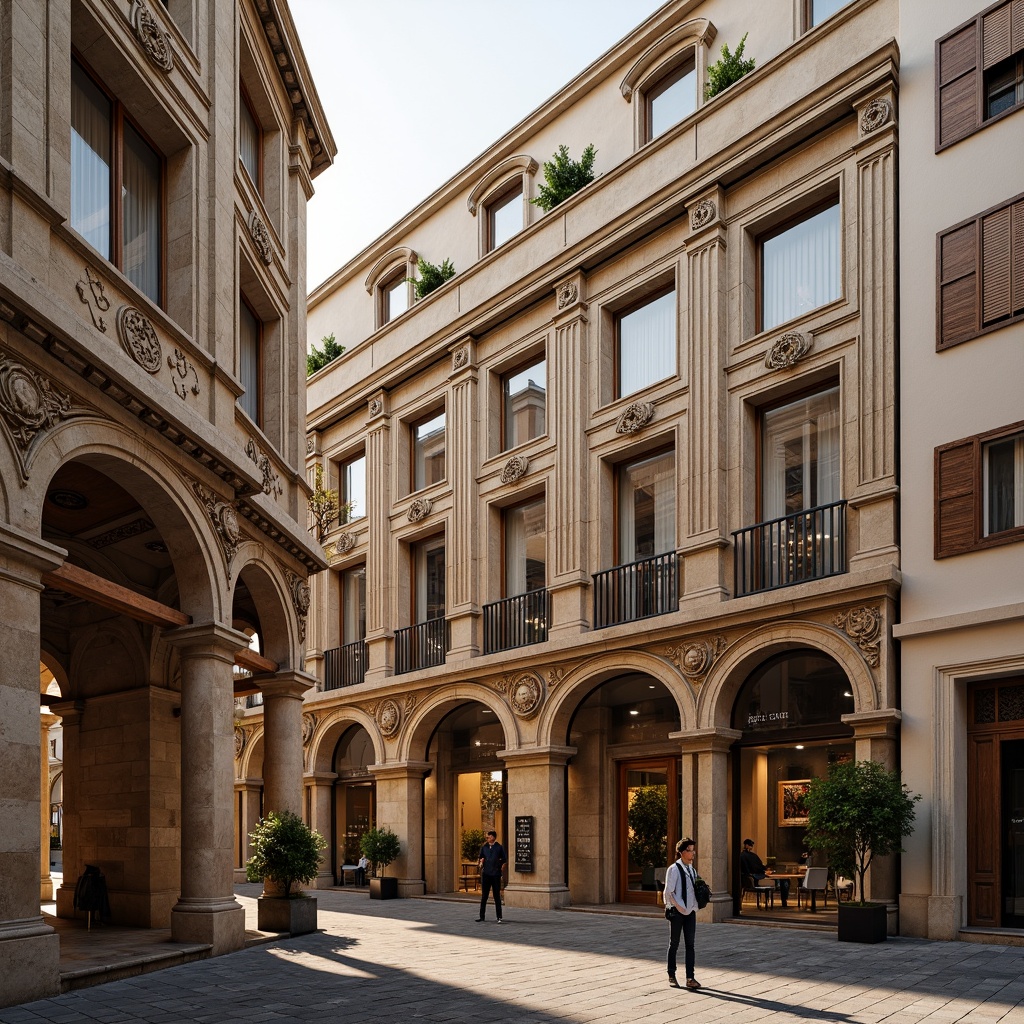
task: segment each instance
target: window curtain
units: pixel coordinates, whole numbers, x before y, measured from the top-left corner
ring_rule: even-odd
[[[159,303],[160,293],[160,159],[130,125],[124,123],[123,179],[122,200],[124,260],[123,271],[128,278],[155,303]]]
[[[344,577],[343,597],[344,603],[343,644],[349,644],[364,639],[366,630],[366,608],[365,601],[366,585],[365,566],[345,572]]]
[[[985,535],[988,536],[1024,525],[1024,435],[986,445],[984,462],[985,484]]]
[[[762,330],[768,330],[838,298],[841,292],[840,208],[838,200],[834,205],[796,224],[762,243]]]
[[[259,186],[259,128],[244,96],[239,96],[239,156],[253,184]]]
[[[672,376],[676,371],[676,295],[672,291],[621,317],[619,321],[619,396],[623,397],[634,393],[657,381]]]
[[[72,62],[71,119],[72,123],[71,146],[71,227],[107,260],[111,259],[111,104],[77,63]]]
[[[417,623],[445,616],[445,550],[443,541],[433,540],[417,546],[414,561],[415,583],[415,614]]]
[[[620,519],[620,565],[675,550],[675,487],[674,454],[670,452],[623,468],[620,477],[619,513]]]
[[[239,299],[239,338],[240,380],[245,390],[243,395],[238,400],[241,407],[254,422],[258,422],[259,400],[259,323],[245,302]]]
[[[365,517],[365,490],[366,457],[362,456],[347,463],[344,468],[343,501],[352,505],[347,517],[347,521],[351,521]]]
[[[527,549],[526,520],[525,511],[523,507],[506,511],[506,535],[505,539],[506,551],[506,598],[523,594],[527,591],[526,571]]]

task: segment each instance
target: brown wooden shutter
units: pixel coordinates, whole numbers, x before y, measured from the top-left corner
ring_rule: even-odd
[[[987,326],[1009,317],[1011,313],[1011,207],[1005,207],[983,217],[981,221],[982,253],[982,325]]]
[[[1018,316],[1024,314],[1024,198],[1014,203],[1012,209],[1011,244],[1011,315]],[[1024,0],[1020,0],[1022,8],[1022,21],[1024,21]]]
[[[979,330],[978,261],[978,221],[971,222],[938,235],[938,298],[939,314],[937,350],[947,348],[976,336]]]
[[[1011,55],[1011,3],[1008,2],[990,11],[982,16],[982,43],[983,69],[987,70]]]
[[[976,510],[975,481],[978,456],[978,438],[972,438],[935,449],[935,559],[971,551],[976,545]]]
[[[1024,0],[1013,0],[1011,7],[1011,31],[1010,44],[1011,52],[1016,53],[1024,48]]]
[[[938,86],[936,151],[973,133],[980,126],[981,108],[981,72],[978,66],[978,23],[976,19],[936,43],[937,82]]]

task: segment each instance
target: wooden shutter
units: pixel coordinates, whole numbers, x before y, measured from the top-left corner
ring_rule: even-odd
[[[1018,199],[981,217],[982,316],[981,327],[989,327],[1024,313],[1024,199]]]
[[[1024,199],[1020,199],[1012,205],[1011,232],[1011,315],[1016,316],[1024,315]],[[1021,0],[1022,12],[1021,19],[1024,23],[1024,0]]]
[[[981,72],[978,66],[978,23],[976,19],[936,43],[937,98],[937,126],[936,151],[969,135],[980,127],[981,111]]]
[[[976,545],[976,532],[977,511],[975,491],[976,467],[978,463],[978,438],[972,438],[936,448],[935,455],[935,559],[971,551]]]
[[[979,330],[978,261],[978,222],[974,220],[938,235],[938,350],[953,346],[976,336]]]
[[[982,15],[982,46],[983,68],[987,70],[996,64],[1010,56],[1013,51],[1011,47],[1011,3],[1006,3]]]

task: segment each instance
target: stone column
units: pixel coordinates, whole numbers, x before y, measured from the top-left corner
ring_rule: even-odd
[[[61,722],[58,715],[43,712],[40,716],[40,734],[41,760],[40,783],[41,790],[40,821],[41,844],[40,853],[40,900],[46,902],[53,900],[54,891],[50,868],[50,808],[49,793],[50,789],[49,766],[49,734],[51,727]]]
[[[0,848],[0,1005],[11,1005],[59,994],[59,940],[51,927],[43,922],[39,904],[41,795],[39,699],[40,603],[43,573],[62,564],[64,552],[10,526],[0,525],[0,650],[3,654],[3,667],[0,673],[0,707],[2,711],[3,756],[0,760],[0,791],[4,810]]]
[[[81,819],[79,794],[81,753],[80,733],[81,719],[85,706],[85,701],[64,701],[50,706],[51,710],[60,717],[62,722],[63,768],[62,800],[63,804],[62,855],[63,879],[55,894],[57,917],[69,919],[74,917],[74,893],[77,880],[85,867],[79,849],[80,823]]]
[[[386,394],[380,391],[369,400],[370,424],[366,440],[366,489],[368,540],[366,571],[366,640],[369,665],[364,681],[380,683],[394,671],[393,638],[395,587],[391,569],[392,549],[390,515],[392,501],[391,484],[391,426]]]
[[[213,956],[238,949],[244,945],[245,913],[233,896],[233,815],[234,765],[233,668],[235,652],[248,646],[248,637],[219,623],[208,622],[168,631],[164,638],[178,649],[181,668],[181,895],[170,916],[173,941],[211,944]]]
[[[451,395],[447,421],[448,456],[448,479],[452,481],[453,505],[452,527],[446,538],[446,560],[449,566],[447,599],[451,638],[448,660],[464,660],[479,654],[482,648],[479,584],[479,558],[482,545],[478,523],[477,451],[479,434],[477,401],[478,373],[472,339],[465,339],[452,348]]]
[[[429,762],[407,761],[366,766],[376,780],[376,823],[378,827],[389,826],[398,836],[401,846],[401,853],[397,861],[387,869],[389,875],[397,877],[400,896],[422,895],[425,891],[423,860],[423,838],[424,828],[423,805],[423,780],[432,767]]]
[[[290,811],[301,816],[303,812],[303,736],[302,705],[303,695],[315,685],[316,679],[302,672],[289,671],[256,678],[263,694],[264,732],[263,769],[264,791],[264,811]]]
[[[332,828],[332,807],[338,775],[333,772],[308,772],[303,779],[307,794],[307,805],[309,809],[309,826],[327,839],[328,845],[324,852],[317,878],[311,885],[315,888],[328,888],[334,884],[335,872],[340,865],[333,862],[337,856],[338,840]]]
[[[698,872],[710,885],[712,892],[711,902],[699,914],[702,921],[719,921],[732,916],[733,898],[729,890],[729,824],[731,801],[729,782],[730,747],[742,734],[739,730],[714,728],[685,733],[671,733],[670,738],[680,739],[683,755],[683,814],[681,823],[682,835],[695,839],[697,846],[696,868]]]
[[[576,636],[580,629],[589,628],[591,618],[589,541],[590,459],[586,426],[589,413],[589,375],[588,304],[584,301],[586,278],[579,272],[556,287],[557,312],[553,320],[553,339],[547,354],[549,373],[548,431],[556,445],[552,491],[546,496],[549,534],[558,539],[550,556],[549,585],[551,600],[549,635],[553,637],[561,631]]]
[[[508,817],[510,834],[501,838],[509,859],[507,892],[509,905],[539,909],[550,909],[566,905],[571,901],[566,876],[566,790],[565,767],[577,749],[563,745],[498,751],[497,757],[504,760],[507,771]],[[515,871],[515,816],[533,816],[533,871],[529,873]]]
[[[241,834],[238,839],[240,865],[236,865],[235,876],[236,882],[246,882],[245,866],[252,853],[249,835],[255,827],[261,815],[261,802],[262,780],[248,778],[235,781],[236,797],[239,804],[239,826]]]

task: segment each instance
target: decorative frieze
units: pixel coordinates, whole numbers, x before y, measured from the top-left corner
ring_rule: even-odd
[[[717,206],[714,200],[706,198],[695,204],[690,210],[690,224],[691,230],[697,230],[709,224],[717,215]]]
[[[524,455],[514,455],[508,459],[503,469],[500,478],[502,484],[509,484],[515,482],[522,478],[527,473],[529,466],[529,459]]]
[[[870,134],[884,126],[892,120],[893,110],[892,103],[886,98],[876,98],[866,105],[861,112],[860,121],[860,129],[863,134]]]
[[[432,510],[432,501],[428,498],[417,498],[412,501],[407,512],[407,519],[411,522],[419,522],[426,518]]]
[[[769,369],[780,369],[789,368],[793,366],[808,354],[812,347],[812,337],[798,332],[787,332],[778,338],[771,347],[765,358],[765,366]]]
[[[172,371],[172,381],[175,392],[183,401],[189,392],[196,397],[200,394],[200,388],[198,376],[194,366],[188,359],[185,353],[175,347],[173,357],[168,355],[167,364]]]
[[[283,487],[278,474],[274,469],[269,457],[256,442],[254,438],[249,437],[245,449],[245,453],[256,466],[262,475],[263,481],[263,493],[278,498],[283,494]]]
[[[299,629],[299,642],[304,644],[306,637],[306,624],[311,598],[310,588],[306,579],[288,570],[284,570],[292,602],[296,612]]]
[[[520,718],[529,719],[536,714],[542,704],[543,692],[541,679],[533,672],[509,673],[495,684],[495,688],[506,697],[514,713]]]
[[[167,35],[159,26],[143,0],[135,0],[131,18],[134,31],[145,53],[152,63],[167,74],[173,69],[173,55]]]
[[[117,322],[119,338],[123,347],[133,360],[149,374],[155,374],[160,370],[162,363],[162,353],[159,339],[149,319],[137,308],[129,306],[122,306],[117,313]]]
[[[835,614],[832,622],[847,634],[856,644],[863,654],[869,666],[877,667],[879,663],[882,634],[882,617],[879,608],[860,607],[855,609]]]
[[[0,413],[22,455],[26,452],[37,435],[68,416],[71,405],[71,397],[38,373],[8,358],[1,358],[0,363]]]
[[[647,402],[634,402],[619,415],[614,431],[619,434],[633,434],[639,432],[653,419],[655,408],[653,403]]]
[[[273,263],[274,257],[273,248],[268,230],[256,211],[252,211],[249,218],[248,227],[250,235],[259,256],[263,263],[268,266]]]
[[[194,480],[192,486],[193,491],[205,509],[216,532],[226,559],[229,577],[232,562],[241,538],[241,529],[236,511],[232,505],[219,499]]]
[[[147,533],[154,529],[154,525],[147,517],[141,517],[130,522],[123,524],[91,538],[87,541],[92,548],[99,550],[127,539]]]
[[[688,641],[668,648],[666,653],[686,679],[696,686],[700,686],[715,662],[727,646],[727,640],[722,635],[698,641]]]
[[[103,282],[97,277],[93,277],[90,266],[86,265],[84,269],[85,281],[79,280],[75,286],[81,302],[87,305],[94,325],[100,332],[105,333],[108,328],[104,317],[100,314],[109,310],[111,304],[109,298],[105,295]]]

